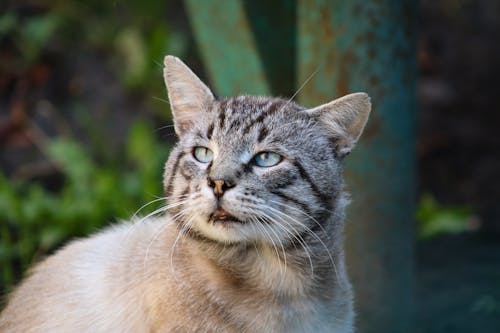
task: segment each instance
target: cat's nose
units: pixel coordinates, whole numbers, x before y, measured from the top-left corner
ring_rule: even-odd
[[[207,178],[208,184],[211,188],[212,188],[215,195],[218,198],[222,197],[225,191],[235,186],[235,184],[228,180],[224,179],[213,179],[209,177]]]

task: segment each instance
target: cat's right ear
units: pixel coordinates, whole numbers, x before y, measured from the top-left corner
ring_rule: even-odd
[[[180,59],[174,56],[167,55],[164,60],[164,78],[167,89],[169,101],[173,115],[176,134],[180,136],[191,127],[194,122],[199,119],[200,113],[206,112],[207,107],[215,100],[213,93],[210,90]]]
[[[370,97],[365,93],[353,93],[337,99],[331,102],[306,111],[311,115],[317,118],[322,126],[336,142],[336,150],[339,157],[343,157],[349,154],[362,133],[368,119],[371,109]]]

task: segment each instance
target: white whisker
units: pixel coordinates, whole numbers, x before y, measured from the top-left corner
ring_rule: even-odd
[[[170,253],[170,270],[176,281],[178,281],[177,276],[175,272],[174,257],[175,248],[179,241],[183,236],[191,227],[191,223],[193,222],[194,218],[191,216],[182,224],[177,236],[171,248]],[[183,211],[179,213],[177,217],[185,216],[185,212],[188,210],[183,210]]]
[[[290,104],[290,103],[297,95],[307,84],[318,71],[319,67],[319,65],[306,79],[304,82],[290,98],[280,109],[281,110],[283,110],[286,106]]]
[[[332,255],[331,254],[330,250],[321,238],[313,231],[307,226],[305,224],[298,221],[296,219],[289,216],[282,212],[281,211],[269,206],[266,207],[271,209],[278,214],[284,215],[287,216],[297,223],[301,224],[309,234],[313,236],[323,247],[328,255],[329,259],[331,263],[335,273],[338,281],[341,281],[339,274],[338,276],[338,271]],[[284,207],[288,207],[285,204]],[[325,234],[326,236],[326,232],[324,232]]]
[[[311,278],[314,274],[314,266],[310,253],[310,248],[306,243],[305,241],[296,231],[292,224],[287,221],[283,218],[279,216],[277,216],[282,222],[287,224],[292,230],[292,231],[289,230],[284,226],[279,223],[276,223],[276,221],[274,221],[278,227],[280,227],[292,237],[301,245],[305,252],[308,259],[311,271]],[[269,219],[274,220],[271,216],[261,210],[261,214],[265,216]],[[272,207],[266,206],[263,207],[267,208],[271,208]]]
[[[271,202],[281,206],[282,207],[288,208],[293,210],[297,212],[306,216],[307,217],[316,224],[327,237],[329,236],[325,229],[324,229],[323,225],[312,216],[306,212],[298,208],[294,207],[290,205],[285,204],[285,203],[273,200],[268,200]]]
[[[170,105],[170,102],[168,100],[161,98],[153,96],[152,95],[152,99],[163,102],[169,105]]]
[[[286,265],[283,269],[283,263],[282,265],[281,260],[279,252],[275,242],[274,241],[272,237],[262,225],[262,221],[258,220],[258,215],[253,212],[254,216],[251,217],[252,221],[253,219],[254,224],[258,229],[262,231],[265,236],[269,239],[276,254],[277,259],[280,267],[281,274],[283,277],[286,270]],[[284,247],[283,250],[284,252]]]
[[[131,219],[134,220],[136,217],[137,219],[137,214],[143,209],[148,206],[159,201],[167,200],[166,199],[166,197],[162,197],[155,199],[143,205],[138,209],[137,209],[135,213],[133,214]]]

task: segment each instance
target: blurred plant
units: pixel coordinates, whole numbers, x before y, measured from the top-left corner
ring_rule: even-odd
[[[142,122],[133,126],[125,143],[119,138],[110,141],[110,135],[119,136],[122,128],[128,128],[132,119],[148,117],[164,120],[166,105],[153,95],[163,96],[162,59],[166,52],[182,56],[188,47],[186,33],[172,29],[166,17],[168,1],[146,0],[125,2],[92,0],[0,1],[0,101],[9,108],[11,116],[0,124],[1,148],[8,147],[10,151],[21,151],[13,145],[20,142],[25,145],[20,155],[29,157],[30,165],[23,165],[14,158],[9,161],[13,167],[0,172],[0,296],[17,281],[28,266],[56,249],[70,238],[88,235],[112,220],[130,217],[138,208],[162,194],[162,168],[169,149],[165,144],[159,144],[151,127]],[[86,86],[81,83],[79,71],[83,71],[91,77],[94,64],[98,64],[96,71],[110,68],[111,77],[119,79],[115,100],[127,95],[131,110],[142,109],[140,114],[116,108],[117,102],[98,104],[94,95],[82,93]],[[95,114],[102,111],[104,120],[108,111],[114,114],[121,113],[119,131],[109,131],[115,123],[96,120]],[[52,178],[54,168],[64,181],[60,188]],[[157,202],[140,211],[141,216],[158,207],[162,202]],[[45,183],[29,182],[25,179],[38,179]],[[83,138],[86,145],[71,137]],[[7,174],[15,176],[17,180],[8,179]],[[47,139],[52,136],[60,137],[56,139]],[[80,66],[82,62],[91,66]]]
[[[53,54],[48,58],[52,58],[55,53],[67,57],[71,54],[89,52],[109,56],[110,64],[126,86],[135,89],[143,89],[147,91],[161,91],[161,69],[163,56],[167,53],[182,56],[187,48],[187,36],[183,32],[171,29],[167,22],[167,1],[148,0],[124,2],[92,0],[84,1],[50,0],[42,0],[36,2],[4,6],[0,4],[0,55],[3,48],[15,56],[17,70],[24,71],[48,54]]]
[[[48,142],[46,149],[48,157],[61,171],[65,179],[64,185],[56,194],[35,183],[10,181],[0,173],[0,268],[0,285],[7,290],[20,278],[20,274],[33,262],[54,250],[70,238],[86,235],[115,219],[128,218],[142,206],[162,195],[162,168],[168,153],[168,147],[158,143],[151,128],[144,123],[137,123],[132,129],[120,164],[112,163],[98,164],[80,143],[67,139],[56,139]],[[147,214],[162,204],[161,200],[141,209],[139,215]]]
[[[58,0],[52,3],[52,9],[58,12],[65,20],[64,39],[70,44],[76,43],[75,47],[88,46],[94,49],[115,54],[113,66],[115,71],[127,86],[136,89],[141,88],[151,91],[155,85],[161,85],[161,80],[155,79],[161,71],[163,57],[167,52],[181,55],[185,52],[187,45],[187,37],[181,32],[171,29],[166,20],[167,7],[168,1],[145,0],[125,2],[91,0],[83,2],[75,1]]]
[[[30,20],[24,20],[14,11],[7,11],[0,15],[0,41],[7,37],[22,56],[22,65],[29,66],[39,59],[44,48],[54,36],[62,21],[61,17],[54,13],[48,13],[32,17]]]
[[[471,208],[467,206],[447,206],[439,204],[433,196],[429,194],[423,194],[418,204],[416,213],[417,227],[417,234],[420,239],[428,238],[445,233],[460,233],[466,231],[477,229],[479,226],[478,218],[474,216]]]

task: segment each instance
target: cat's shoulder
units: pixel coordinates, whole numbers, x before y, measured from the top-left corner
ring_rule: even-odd
[[[34,283],[41,278],[54,277],[54,280],[62,280],[64,276],[78,278],[84,276],[98,280],[104,272],[109,271],[109,267],[118,265],[132,253],[141,252],[146,245],[169,224],[166,216],[160,217],[138,218],[113,224],[94,234],[87,237],[74,239],[65,245],[54,254],[40,261],[28,273],[28,278],[23,285]]]
[[[88,237],[73,240],[52,255],[41,261],[30,270],[27,277],[20,286],[9,296],[10,302],[0,318],[0,329],[12,327],[21,331],[25,328],[38,325],[49,328],[45,331],[54,331],[49,324],[53,322],[48,316],[58,313],[66,313],[68,308],[74,310],[67,314],[67,327],[73,325],[84,328],[90,325],[84,318],[92,318],[96,326],[111,320],[99,317],[103,314],[96,310],[95,304],[99,304],[101,310],[106,309],[109,317],[113,309],[127,303],[118,301],[119,297],[131,296],[135,291],[131,287],[124,291],[116,286],[127,285],[126,281],[130,276],[130,268],[134,262],[140,262],[148,243],[168,224],[166,217],[140,218],[111,225]],[[19,319],[19,316],[33,317],[33,321],[27,322]],[[121,319],[117,317],[111,322],[118,323]],[[24,304],[30,304],[30,308],[25,308]],[[139,259],[133,260],[134,255]]]
[[[96,255],[102,258],[102,254],[110,254],[121,251],[125,248],[137,243],[142,243],[150,237],[163,229],[169,220],[166,216],[157,217],[141,218],[137,217],[127,221],[120,221],[110,225],[99,231],[84,238],[77,238],[71,241],[56,252],[56,255],[48,258],[55,258],[60,255],[67,255],[76,254],[80,257],[87,255],[89,256]]]

